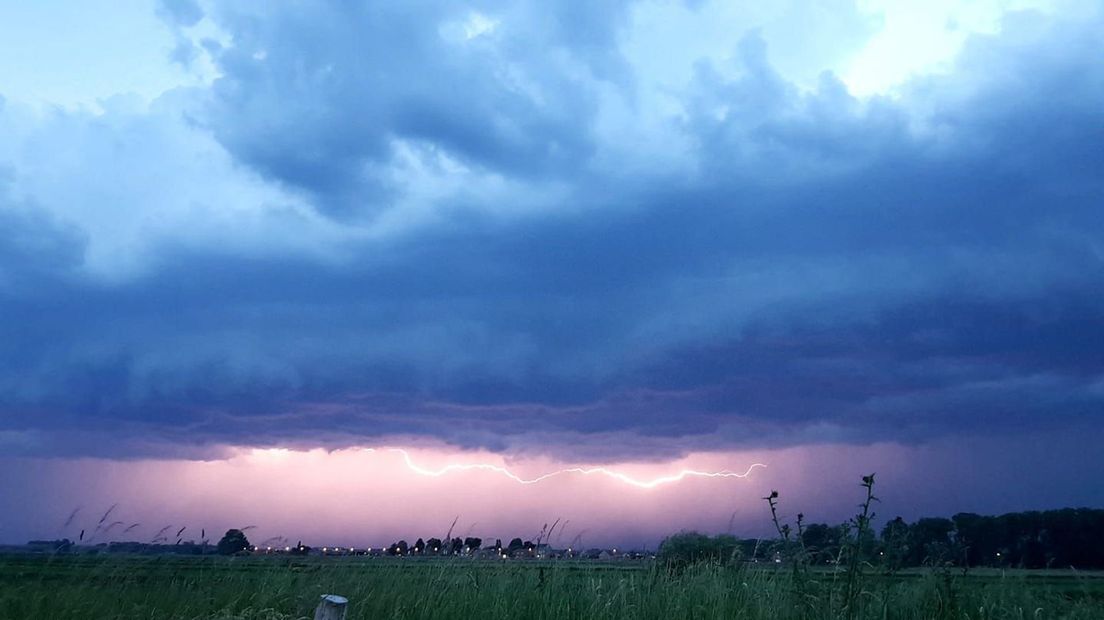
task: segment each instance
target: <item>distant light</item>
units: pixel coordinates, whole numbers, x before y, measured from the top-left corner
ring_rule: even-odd
[[[349,548],[349,552],[353,552],[355,551],[354,548]]]
[[[285,551],[290,551],[290,547],[285,547]]]

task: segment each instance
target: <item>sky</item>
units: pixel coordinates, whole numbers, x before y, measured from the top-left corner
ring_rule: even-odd
[[[75,535],[112,513],[95,540],[152,539],[165,523],[211,532],[248,525],[255,540],[368,545],[443,534],[449,526],[489,538],[530,537],[559,518],[563,544],[646,546],[682,528],[754,536],[770,531],[764,496],[777,488],[785,515],[838,523],[855,508],[860,475],[877,472],[883,517],[1104,505],[1104,125],[1104,8],[1093,2],[1037,1],[714,0],[224,3],[191,0],[49,1],[0,5],[0,468],[0,543]]]

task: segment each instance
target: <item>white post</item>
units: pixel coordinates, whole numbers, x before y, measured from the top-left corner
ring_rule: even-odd
[[[315,611],[314,620],[344,620],[348,601],[346,598],[338,595],[328,594],[322,595],[321,600]]]

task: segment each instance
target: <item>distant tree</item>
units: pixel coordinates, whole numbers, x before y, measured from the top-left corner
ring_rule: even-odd
[[[511,554],[519,550],[524,549],[525,546],[521,538],[513,538],[510,542],[507,549]]]
[[[502,544],[501,539],[496,539],[495,543],[494,548],[496,551],[500,551],[502,548]]]
[[[835,561],[839,551],[841,529],[837,527],[833,527],[823,523],[815,523],[804,526],[801,538],[810,562],[819,565],[825,564]]]
[[[461,553],[463,548],[463,541],[460,537],[456,537],[451,539],[449,547],[449,551],[451,555],[457,555]]]
[[[426,544],[422,538],[418,538],[415,543],[412,550],[416,554],[423,554],[426,548]]]
[[[243,532],[239,529],[229,529],[217,544],[217,550],[220,555],[232,555],[249,549],[251,545]]]
[[[848,565],[854,557],[860,562],[876,562],[891,572],[901,567],[952,563],[962,566],[991,566],[1033,568],[1055,567],[1085,569],[1104,569],[1104,509],[1069,508],[1051,511],[1010,513],[998,516],[987,516],[971,513],[958,513],[951,518],[923,518],[911,524],[898,517],[888,522],[882,529],[880,537],[874,537],[870,528],[860,537],[853,521],[833,527],[823,524],[809,524],[802,530],[801,539],[810,562],[820,564],[842,558]],[[728,539],[683,531],[666,539],[660,547],[659,558],[669,566],[738,557],[758,559],[785,556],[786,546],[778,540]],[[510,545],[511,555],[527,548],[527,542],[515,538]],[[598,557],[600,549],[577,552],[584,557]],[[725,551],[734,540],[733,556]]]
[[[473,552],[478,551],[482,544],[482,539],[473,537],[466,537],[464,540],[464,546],[468,551]]]
[[[396,556],[400,556],[407,555],[409,548],[408,544],[405,540],[401,540],[389,546],[387,551],[389,555]]]
[[[440,554],[442,550],[443,546],[441,539],[437,538],[430,538],[426,543],[426,549],[427,553]]]
[[[955,525],[952,520],[944,518],[922,518],[909,527],[908,545],[909,549],[909,563],[914,566],[925,565],[935,565],[954,560],[952,544],[952,534],[955,530]]]
[[[883,563],[891,570],[899,569],[908,563],[910,550],[909,546],[910,526],[899,516],[885,524],[882,530],[880,552]]]
[[[899,516],[886,523],[881,532],[881,538],[883,542],[887,541],[890,539],[899,537],[907,534],[909,530],[909,526],[902,517]]]
[[[971,566],[1018,566],[1028,568],[1054,567],[1104,568],[1104,510],[1067,508],[1052,511],[1011,513],[998,516],[984,516],[971,513],[960,513],[953,516],[955,544],[958,551],[956,559]]]
[[[980,564],[986,559],[991,557],[996,548],[996,542],[992,537],[992,528],[987,526],[987,522],[991,518],[973,513],[957,513],[951,518],[955,528],[955,537],[957,545],[960,549],[960,554],[956,559],[961,563],[968,566],[972,566]]]
[[[670,536],[662,541],[659,548],[658,559],[670,568],[680,569],[698,562],[716,562],[725,563],[737,561],[740,557],[739,542],[734,536],[724,534],[712,537],[697,532],[687,531]]]

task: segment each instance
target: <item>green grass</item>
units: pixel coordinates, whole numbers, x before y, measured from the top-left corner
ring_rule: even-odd
[[[274,619],[309,618],[320,594],[336,592],[351,599],[349,619],[433,618],[616,619],[849,618],[842,604],[843,576],[829,571],[814,571],[800,584],[793,583],[788,570],[727,568],[715,565],[697,565],[674,575],[650,563],[620,564],[442,561],[352,558],[267,558],[71,556],[0,556],[0,617],[16,619]],[[894,576],[865,575],[854,618],[1016,618],[1104,618],[1104,576],[1056,571],[985,572],[974,575],[933,571],[911,571]]]

